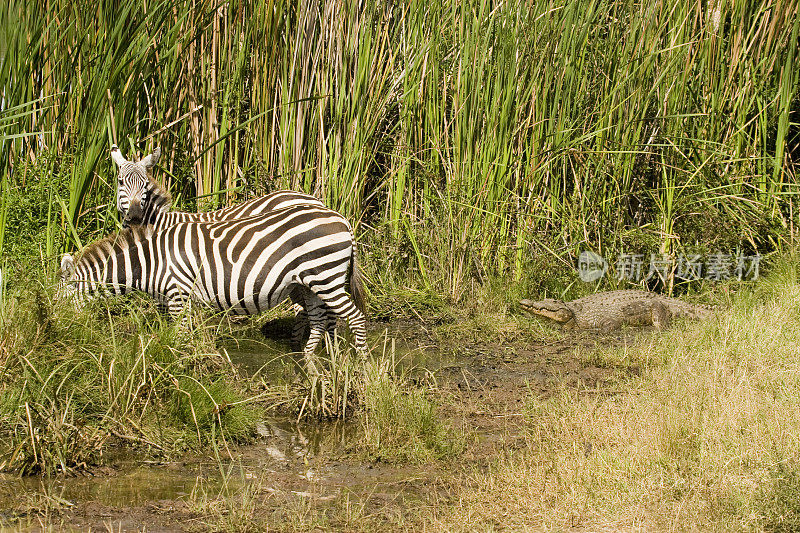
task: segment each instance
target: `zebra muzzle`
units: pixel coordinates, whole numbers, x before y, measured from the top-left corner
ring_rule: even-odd
[[[123,220],[123,227],[127,227],[131,225],[137,225],[142,223],[144,214],[143,210],[140,203],[135,201],[130,203],[131,204]]]

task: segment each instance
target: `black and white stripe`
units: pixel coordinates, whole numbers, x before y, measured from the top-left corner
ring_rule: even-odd
[[[304,193],[288,190],[282,190],[232,206],[213,211],[197,213],[170,211],[172,202],[171,194],[149,177],[160,156],[160,149],[156,148],[154,152],[137,162],[127,161],[122,155],[117,146],[113,145],[111,149],[111,156],[119,168],[117,183],[117,208],[123,220],[123,227],[138,225],[152,225],[154,230],[158,231],[181,222],[194,221],[217,221],[248,217],[295,205],[324,206],[324,203],[315,197]]]
[[[117,208],[122,217],[128,212],[131,197],[138,197],[141,202],[146,202],[148,185],[151,181],[150,176],[153,168],[157,163],[160,157],[160,148],[156,148],[153,153],[146,156],[137,162],[126,160],[116,145],[112,145],[110,152],[112,158],[119,167],[119,174],[117,184]]]
[[[301,205],[243,219],[212,222],[183,222],[157,232],[148,227],[123,230],[119,235],[89,246],[76,262],[68,255],[62,262],[62,285],[58,297],[73,295],[78,307],[101,292],[124,293],[134,289],[146,292],[165,304],[173,317],[179,317],[192,302],[201,302],[220,310],[229,310],[238,314],[255,314],[278,304],[290,295],[302,299],[307,312],[311,330],[304,352],[309,372],[314,373],[313,353],[327,327],[325,310],[348,321],[358,353],[366,354],[365,318],[363,312],[363,293],[357,264],[355,243],[350,225],[341,215],[324,207]],[[349,286],[352,298],[345,289]]]
[[[198,213],[171,211],[172,199],[170,193],[151,178],[153,168],[160,158],[160,149],[156,148],[153,153],[144,157],[138,162],[127,161],[115,144],[111,149],[111,156],[119,168],[117,183],[117,207],[123,220],[123,227],[150,226],[157,232],[182,222],[231,220],[268,213],[280,209],[297,205],[304,205],[324,207],[323,202],[313,196],[304,193],[288,190],[282,190],[232,206],[213,211]],[[299,294],[291,294],[295,316],[295,323],[293,329],[293,343],[298,349],[309,329],[309,322],[304,298]],[[327,316],[327,331],[333,334],[336,324],[335,316]]]

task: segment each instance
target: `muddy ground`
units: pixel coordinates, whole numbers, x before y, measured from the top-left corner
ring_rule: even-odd
[[[518,340],[503,342],[451,344],[443,354],[421,321],[373,325],[373,330],[387,328],[425,361],[432,372],[419,372],[420,380],[432,384],[440,418],[464,433],[465,449],[453,459],[436,464],[388,464],[367,460],[349,445],[361,430],[356,423],[298,424],[284,417],[261,422],[257,443],[223,450],[224,473],[214,457],[199,455],[164,464],[133,462],[125,457],[78,477],[48,480],[0,477],[0,523],[12,524],[13,530],[39,530],[47,523],[59,530],[132,531],[201,531],[224,528],[224,520],[243,526],[253,517],[264,519],[277,529],[341,529],[355,518],[369,529],[381,530],[413,526],[413,510],[448,503],[453,488],[467,473],[487,467],[499,455],[525,446],[525,401],[533,394],[545,398],[566,388],[588,394],[612,394],[620,378],[637,372],[636,368],[594,365],[596,347],[636,342],[636,336],[630,332],[609,336],[567,334],[554,340]],[[219,494],[237,494],[226,499]]]

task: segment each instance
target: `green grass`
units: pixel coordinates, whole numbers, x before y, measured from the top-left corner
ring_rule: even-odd
[[[383,355],[365,365],[363,378],[359,383],[362,409],[359,418],[364,430],[364,436],[359,446],[373,460],[400,463],[421,463],[452,459],[464,449],[465,438],[459,429],[448,426],[437,415],[435,400],[427,389],[411,385],[407,369],[403,372],[398,372],[394,341],[387,340]]]
[[[259,411],[242,403],[242,389],[234,382],[235,371],[201,335],[190,338],[158,313],[154,305],[144,298],[98,301],[79,315],[54,307],[40,270],[34,269],[16,289],[7,293],[0,328],[0,469],[25,473],[69,472],[98,462],[104,449],[119,443],[156,455],[169,455],[216,440],[248,440]]]

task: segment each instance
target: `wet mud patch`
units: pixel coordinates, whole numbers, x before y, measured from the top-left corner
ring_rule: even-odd
[[[600,350],[634,344],[650,332],[633,330],[611,335],[581,333],[550,341],[521,342],[510,344],[480,344],[462,347],[456,362],[441,367],[436,373],[437,386],[441,393],[441,415],[468,429],[473,436],[465,453],[465,459],[482,465],[504,451],[525,446],[525,435],[529,426],[525,405],[531,397],[545,399],[566,390],[589,395],[616,394],[621,381],[639,373],[638,365],[599,364],[594,354]]]
[[[279,530],[324,530],[350,528],[354,522],[374,530],[411,527],[409,511],[448,501],[448,488],[461,472],[486,466],[500,454],[526,446],[526,403],[530,397],[546,398],[566,389],[583,394],[614,394],[620,382],[638,371],[636,366],[605,364],[592,354],[601,348],[636,343],[643,332],[627,331],[609,336],[582,334],[547,340],[516,338],[511,340],[438,344],[433,328],[421,322],[407,321],[373,325],[370,344],[392,343],[416,382],[432,391],[439,418],[466,434],[466,446],[456,459],[446,464],[386,464],[352,451],[363,430],[358,422],[298,423],[288,418],[265,419],[259,424],[256,444],[219,449],[219,461],[210,453],[163,464],[147,463],[135,458],[113,462],[83,477],[46,479],[5,477],[0,482],[6,489],[0,496],[0,522],[35,531],[45,522],[76,530],[153,531],[198,531],[226,529],[225,523],[243,530],[259,530],[265,523]],[[281,339],[265,343],[225,345],[227,354],[244,375],[273,373],[284,366],[288,340]]]

